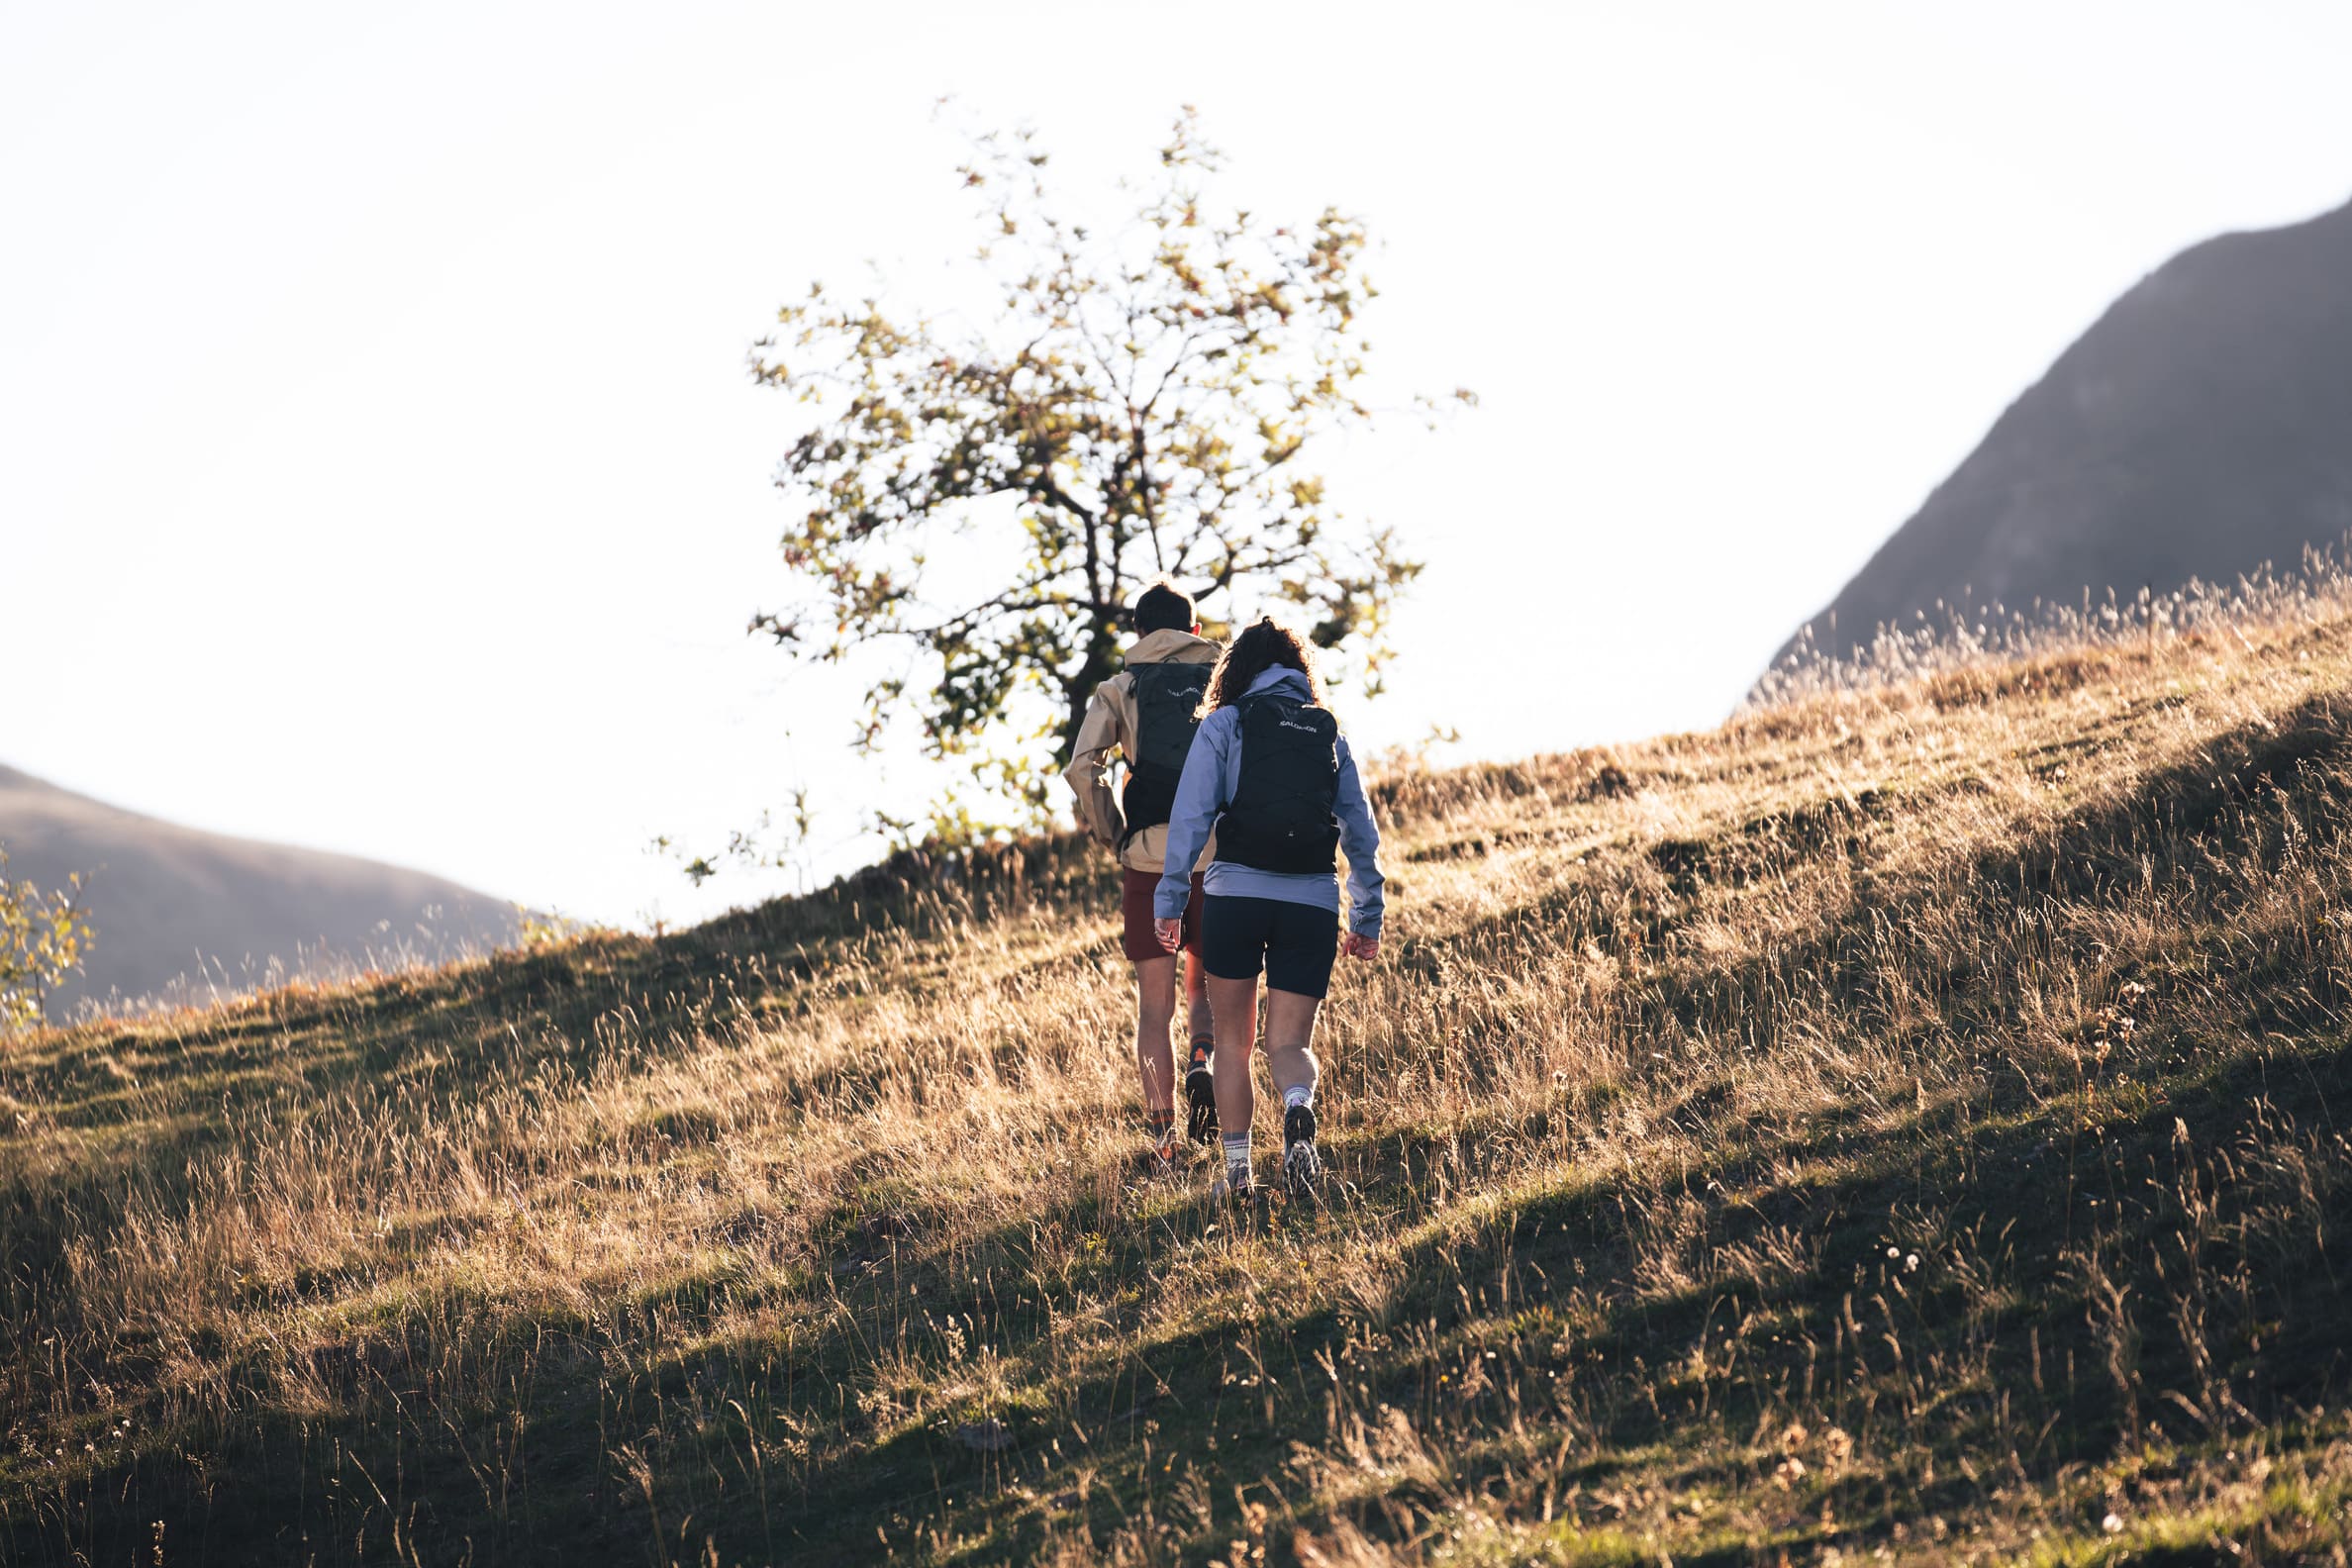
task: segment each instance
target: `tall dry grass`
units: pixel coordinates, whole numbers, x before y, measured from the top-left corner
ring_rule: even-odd
[[[291,988],[231,1009],[46,1034],[0,1059],[0,1554],[12,1563],[352,1561],[1393,1563],[1900,1557],[2088,1561],[2129,1552],[2341,1561],[2352,1483],[2345,1295],[2331,1251],[2352,1184],[2343,1130],[2352,819],[2352,626],[2332,588],[2194,627],[2046,644],[2024,659],[1957,647],[1904,681],[1831,682],[1710,732],[1601,751],[1383,779],[1395,924],[1381,964],[1344,973],[1323,1022],[1325,1148],[1343,1185],[1326,1208],[1235,1215],[1206,1205],[1200,1180],[1139,1177],[1112,883],[1077,845],[1050,842],[944,866],[907,859],[833,891],[656,941],[613,936],[346,988]]]

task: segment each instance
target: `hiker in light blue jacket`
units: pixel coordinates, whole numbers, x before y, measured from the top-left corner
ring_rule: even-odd
[[[1266,1041],[1271,1075],[1284,1100],[1284,1179],[1295,1197],[1314,1197],[1323,1170],[1314,1142],[1319,1066],[1311,1048],[1314,1026],[1338,951],[1366,961],[1377,956],[1383,910],[1378,832],[1349,750],[1329,710],[1321,706],[1308,644],[1269,617],[1243,630],[1226,649],[1211,679],[1203,719],[1182,770],[1169,820],[1163,874],[1153,903],[1161,943],[1173,952],[1192,886],[1186,871],[1215,829],[1217,851],[1205,874],[1200,942],[1216,1040],[1213,1076],[1226,1161],[1216,1194],[1236,1199],[1254,1194],[1249,1137],[1255,1106],[1249,1063],[1256,1032],[1256,988],[1261,968],[1268,985]],[[1339,935],[1341,893],[1334,855],[1346,855],[1348,931]]]

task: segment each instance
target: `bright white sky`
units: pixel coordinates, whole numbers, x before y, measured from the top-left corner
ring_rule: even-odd
[[[1715,723],[1762,664],[2114,295],[2181,246],[2219,231],[2299,220],[2352,196],[2352,6],[2113,3],[1317,6],[1187,4],[137,6],[0,2],[0,761],[184,823],[413,863],[534,905],[618,922],[693,916],[765,890],[737,877],[696,893],[643,846],[659,831],[708,843],[806,781],[825,815],[826,871],[854,862],[863,809],[930,793],[919,767],[848,760],[849,684],[797,674],[741,628],[793,594],[774,551],[787,504],[768,484],[796,411],[746,382],[744,347],[812,278],[852,282],[871,258],[916,302],[973,238],[940,94],[985,120],[1033,122],[1082,207],[1118,214],[1111,176],[1143,166],[1181,102],[1231,155],[1230,191],[1270,215],[1351,207],[1384,239],[1372,335],[1393,383],[1478,390],[1485,406],[1434,437],[1403,421],[1329,465],[1342,504],[1403,531],[1428,559],[1390,699],[1346,713],[1364,749],[1455,726],[1462,755],[1504,756]]]

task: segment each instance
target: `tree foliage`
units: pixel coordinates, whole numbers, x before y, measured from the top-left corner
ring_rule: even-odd
[[[5,875],[8,856],[0,848],[0,1033],[32,1028],[44,1022],[47,997],[64,977],[78,969],[94,938],[94,930],[83,904],[80,875],[70,875],[67,886],[45,894],[31,881],[10,882]]]
[[[1045,185],[1046,156],[1028,132],[977,135],[961,178],[979,197],[983,240],[974,257],[989,296],[985,315],[913,313],[874,295],[842,299],[816,285],[752,350],[755,377],[812,405],[813,421],[785,454],[776,481],[803,509],[782,538],[782,554],[809,597],[751,623],[797,657],[832,662],[872,644],[896,645],[906,657],[869,688],[858,744],[871,749],[898,716],[918,719],[928,755],[968,758],[977,776],[1045,815],[1050,767],[1067,754],[1092,690],[1119,667],[1123,610],[1142,584],[1163,574],[1196,595],[1212,619],[1269,607],[1297,619],[1348,676],[1377,691],[1392,603],[1420,569],[1387,530],[1348,524],[1304,459],[1319,436],[1373,419],[1357,388],[1365,369],[1363,225],[1330,208],[1307,226],[1271,226],[1247,210],[1213,210],[1204,191],[1222,162],[1186,111],[1176,124],[1131,222],[1104,235],[1066,218]],[[1017,546],[992,562],[989,580],[939,582],[931,562],[945,538],[977,529],[992,497],[1018,524]],[[941,811],[970,832],[968,802]]]

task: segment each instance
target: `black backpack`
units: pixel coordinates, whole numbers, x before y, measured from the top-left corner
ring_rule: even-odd
[[[1196,715],[1214,667],[1205,663],[1158,662],[1133,665],[1128,670],[1135,706],[1137,732],[1121,802],[1125,826],[1121,847],[1143,830],[1169,822],[1177,786],[1198,726]]]
[[[1217,824],[1218,859],[1269,871],[1296,874],[1333,871],[1340,834],[1334,811],[1338,779],[1337,729],[1333,714],[1322,707],[1302,704],[1276,692],[1265,692],[1240,701],[1240,776],[1235,795]]]

